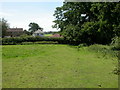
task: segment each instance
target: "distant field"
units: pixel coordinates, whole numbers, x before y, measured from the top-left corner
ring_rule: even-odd
[[[52,36],[52,34],[44,34],[44,36]]]
[[[82,47],[78,50],[75,46],[63,45],[54,45],[50,44],[46,45],[41,45],[38,44],[34,45],[9,45],[3,46],[3,62],[3,84],[3,88],[100,88],[98,87],[107,88],[117,88],[118,86],[118,76],[114,74],[113,73],[114,68],[117,63],[117,59],[116,57],[104,56],[101,52],[97,52],[91,51],[88,49],[91,47]]]

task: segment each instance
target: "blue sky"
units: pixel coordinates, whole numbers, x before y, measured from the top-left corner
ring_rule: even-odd
[[[61,6],[62,6],[63,2],[62,1],[60,2],[4,2],[0,3],[1,5],[0,12],[0,16],[4,17],[8,22],[9,23],[11,28],[13,27],[24,28],[22,29],[26,29],[30,28],[28,26],[30,22],[34,22],[40,24],[38,25],[44,29],[43,31],[56,31],[56,29],[53,29],[51,26],[55,24],[51,21],[55,20],[55,17],[53,16],[55,8]]]

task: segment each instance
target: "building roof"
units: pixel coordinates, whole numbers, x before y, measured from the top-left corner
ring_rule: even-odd
[[[33,33],[43,33],[43,31],[39,30],[38,30]]]
[[[23,28],[10,28],[6,31],[11,32],[19,32],[17,31],[22,32],[23,32]]]
[[[55,34],[50,37],[63,37],[59,34]]]

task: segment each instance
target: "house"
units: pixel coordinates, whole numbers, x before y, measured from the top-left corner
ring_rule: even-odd
[[[21,36],[24,32],[23,33],[23,28],[8,28],[10,29],[6,30],[6,37],[16,37]]]
[[[44,36],[44,32],[43,31],[39,29],[40,30],[35,31],[33,34],[34,37],[37,36],[43,37]]]

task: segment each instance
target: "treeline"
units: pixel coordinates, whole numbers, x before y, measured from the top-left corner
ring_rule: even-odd
[[[94,43],[101,44],[110,44],[112,40],[112,38],[117,37],[115,36],[120,37],[120,3],[106,2],[100,3],[80,2],[64,2],[63,6],[59,7],[56,8],[54,15],[56,18],[55,22],[54,20],[55,25],[52,27],[60,29],[60,33],[61,33],[65,40],[67,40],[71,43],[78,44],[82,43],[91,44],[96,44]]]

